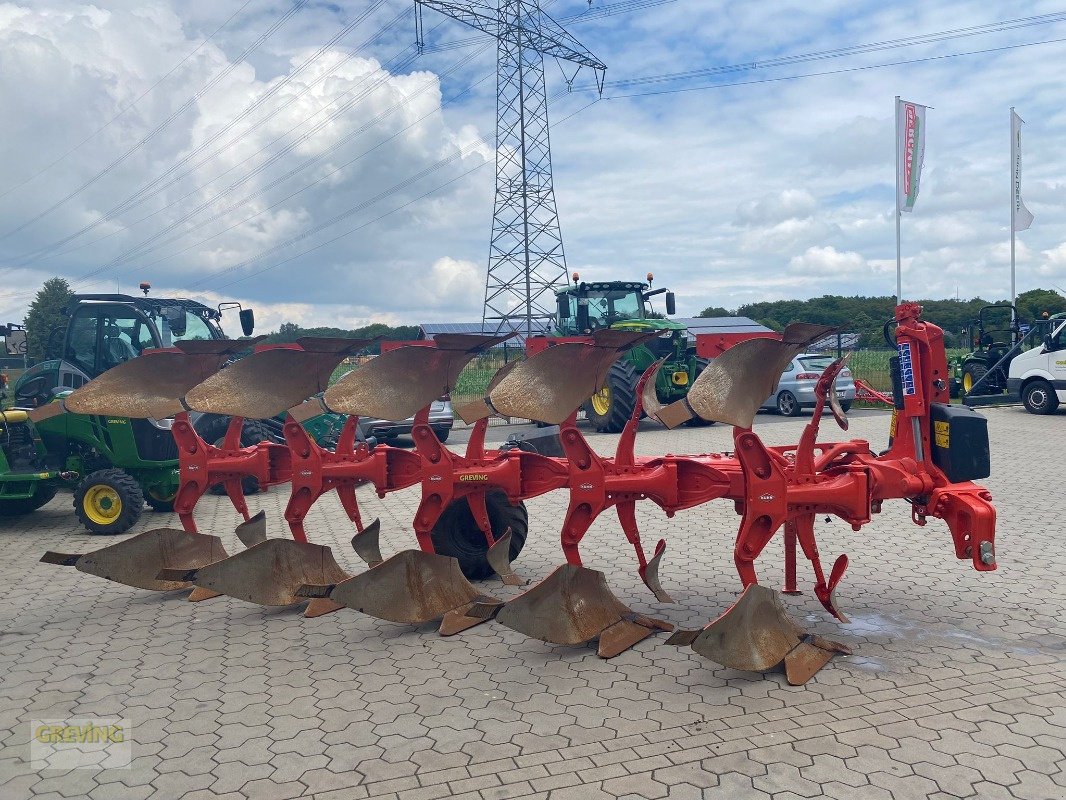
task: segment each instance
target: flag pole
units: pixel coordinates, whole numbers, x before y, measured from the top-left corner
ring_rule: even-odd
[[[900,170],[899,153],[900,149],[899,140],[900,119],[899,115],[900,103],[900,96],[895,96],[895,184],[896,188],[895,199],[895,222],[896,244],[896,304],[898,305],[902,302],[901,281],[901,238],[900,234],[901,222],[901,214],[899,200],[899,190]]]
[[[1011,266],[1010,273],[1011,295],[1011,304],[1013,308],[1016,304],[1016,202],[1016,184],[1017,180],[1016,173],[1016,161],[1017,157],[1016,148],[1017,144],[1014,132],[1014,124],[1015,108],[1010,107],[1010,137],[1011,141],[1010,162],[1011,184],[1010,215],[1010,228],[1011,232],[1010,247],[1010,256]]]

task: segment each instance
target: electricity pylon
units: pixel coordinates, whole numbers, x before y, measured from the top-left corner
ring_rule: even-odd
[[[519,330],[529,335],[543,329],[536,321],[549,319],[555,312],[554,290],[567,284],[566,262],[553,187],[547,99],[544,74],[544,55],[594,70],[601,92],[606,66],[539,7],[539,0],[500,0],[496,3],[467,1],[416,0],[416,33],[419,46],[423,45],[422,6],[433,9],[497,38],[496,190],[483,314],[484,330]]]

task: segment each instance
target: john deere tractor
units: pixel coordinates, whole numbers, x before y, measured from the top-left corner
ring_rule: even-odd
[[[17,414],[6,430],[16,430],[21,438],[40,442],[40,448],[26,444],[7,455],[9,473],[12,461],[18,461],[19,487],[11,480],[10,502],[6,502],[7,513],[21,513],[43,505],[64,483],[74,489],[74,509],[85,527],[95,533],[122,533],[136,524],[146,503],[155,510],[170,510],[178,484],[178,462],[176,445],[170,431],[171,420],[146,420],[64,413],[37,422],[35,430]],[[181,340],[225,338],[219,325],[223,307],[212,308],[191,300],[147,297],[148,284],[142,284],[143,297],[114,294],[77,294],[65,310],[69,323],[53,331],[48,344],[48,358],[24,372],[13,388],[15,406],[26,409],[53,402],[107,370],[141,354],[144,349],[168,347]],[[228,419],[203,414],[193,422],[205,440],[214,442],[223,436]],[[250,334],[255,321],[250,309],[239,311],[244,334]],[[244,444],[252,444],[267,436],[263,431],[247,430]],[[24,476],[36,469],[40,488],[29,488]],[[0,490],[0,513],[4,513],[4,492]],[[0,463],[0,485],[6,480]]]
[[[675,314],[675,295],[664,288],[651,290],[650,282],[580,282],[576,272],[573,285],[557,293],[557,335],[562,336],[582,336],[605,328],[633,331],[660,331],[662,336],[626,352],[611,368],[603,388],[589,399],[584,406],[588,419],[597,430],[603,432],[620,432],[632,413],[636,397],[636,384],[646,368],[661,357],[667,359],[658,373],[655,390],[661,403],[669,403],[683,397],[707,361],[698,357],[688,342],[685,326],[670,320],[651,316],[649,300],[656,295],[665,294],[666,314]]]
[[[974,350],[962,357],[961,362],[958,366],[959,380],[963,393],[967,395],[996,395],[1006,391],[1010,359],[1001,362],[1021,336],[1016,309],[1011,304],[1001,303],[982,307],[975,325],[970,327]]]

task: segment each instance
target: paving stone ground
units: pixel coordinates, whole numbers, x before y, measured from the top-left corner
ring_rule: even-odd
[[[294,611],[265,609],[225,598],[190,605],[180,594],[151,594],[36,561],[46,549],[83,551],[109,542],[82,533],[63,494],[34,516],[0,523],[0,798],[221,798],[410,799],[597,798],[955,798],[1061,800],[1066,796],[1066,555],[1064,531],[1066,413],[1044,418],[1007,408],[987,411],[993,445],[992,489],[999,513],[998,572],[980,573],[955,558],[945,524],[912,525],[907,504],[896,501],[858,534],[838,522],[818,526],[823,559],[847,551],[852,564],[838,595],[853,624],[841,626],[829,619],[809,592],[785,602],[812,629],[853,643],[857,655],[837,659],[803,687],[789,687],[781,675],[756,675],[727,670],[653,636],[612,661],[599,660],[591,647],[554,648],[489,622],[453,638],[375,620],[347,610],[308,621]],[[632,554],[613,517],[598,520],[582,545],[587,565],[604,570],[614,591],[631,606],[688,627],[705,624],[734,600],[739,586],[729,555],[737,523],[731,504],[718,502],[678,514],[672,521],[647,503],[638,512],[646,543],[668,539],[661,576],[676,605],[658,604],[638,579]],[[131,719],[134,759],[130,769],[35,772],[29,762],[30,719],[91,716]],[[531,538],[517,566],[526,577],[541,579],[562,560],[557,538],[567,496],[557,492],[531,502]],[[360,491],[365,517],[381,516],[386,553],[414,545],[409,525],[418,495],[413,490],[379,499]],[[637,448],[646,453],[730,450],[728,428],[642,431]],[[350,528],[334,496],[315,506],[307,530],[353,572],[359,567],[347,544]],[[202,529],[220,534],[235,551],[234,513],[223,498],[207,497],[197,511]],[[755,427],[770,444],[795,442],[804,421],[760,417]],[[887,436],[887,416],[869,413],[855,418],[850,436],[867,438],[880,450]],[[282,535],[281,512],[288,492],[281,488],[249,499],[270,515],[272,535]],[[781,585],[780,544],[773,543],[760,563],[762,582]],[[139,529],[177,524],[173,516],[146,513]],[[596,449],[610,453],[617,437],[591,435]],[[514,592],[487,582],[486,589],[506,598]]]

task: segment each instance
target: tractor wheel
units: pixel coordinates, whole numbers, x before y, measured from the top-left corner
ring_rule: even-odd
[[[779,413],[784,416],[793,417],[798,416],[801,411],[801,406],[794,394],[787,390],[779,392],[776,402],[776,406]]]
[[[451,503],[441,516],[431,533],[433,545],[439,554],[456,558],[464,575],[471,580],[490,578],[494,573],[486,558],[488,546],[485,536],[476,524],[466,499],[459,499]],[[512,506],[503,492],[493,491],[486,494],[486,505],[494,537],[502,536],[510,527],[511,533],[510,558],[512,562],[517,559],[524,545],[528,528],[528,514],[524,503]]]
[[[1050,383],[1045,380],[1039,379],[1028,384],[1023,391],[1022,396],[1023,404],[1028,412],[1039,415],[1046,415],[1054,413],[1058,407],[1059,401],[1054,389]]]
[[[851,409],[852,405],[852,401],[843,400],[839,402],[841,407],[844,413],[848,413]]]
[[[172,512],[174,500],[176,496],[176,492],[167,497],[162,497],[154,487],[144,492],[145,503],[155,512]]]
[[[220,446],[228,429],[230,417],[211,415],[200,419],[196,431],[204,441],[215,446]],[[240,443],[242,447],[250,446],[262,441],[272,441],[273,439],[268,428],[260,420],[245,420],[242,429]],[[257,479],[253,477],[247,477],[242,480],[242,489],[245,496],[256,494],[260,489]],[[226,494],[222,484],[217,484],[210,487],[208,491],[212,494],[219,495]]]
[[[692,427],[712,426],[716,423],[713,421],[705,420],[697,415],[694,415],[686,424]],[[695,377],[697,378],[710,363],[709,359],[696,357],[696,366]]]
[[[74,491],[74,507],[79,520],[92,534],[117,534],[124,533],[136,524],[142,513],[145,501],[140,485],[134,478],[122,470],[113,468],[94,471],[80,482]]]
[[[635,403],[635,388],[639,377],[634,368],[628,361],[620,359],[610,366],[604,386],[587,401],[584,407],[589,420],[597,431],[609,433],[621,432],[632,414]]]
[[[56,486],[44,481],[38,483],[32,496],[27,498],[0,500],[0,517],[18,516],[30,513],[46,505],[56,494]]]
[[[964,366],[962,378],[962,390],[965,395],[975,394],[975,396],[987,395],[992,393],[989,389],[987,383],[977,389],[977,393],[973,392],[973,386],[982,378],[987,374],[987,368],[982,364],[971,362]]]

